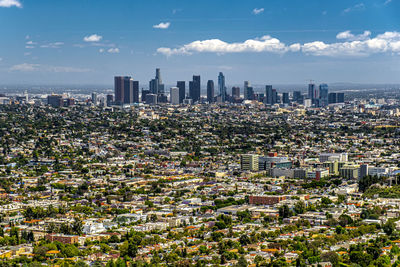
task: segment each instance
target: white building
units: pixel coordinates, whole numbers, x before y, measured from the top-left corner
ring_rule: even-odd
[[[179,88],[177,87],[171,87],[170,90],[170,103],[173,105],[179,105]]]
[[[104,227],[102,223],[95,222],[91,221],[86,221],[83,226],[83,233],[86,234],[95,234],[99,233],[106,232],[106,228]]]
[[[343,162],[347,162],[348,160],[348,154],[346,153],[321,153],[319,156],[319,158],[320,162],[333,161]]]

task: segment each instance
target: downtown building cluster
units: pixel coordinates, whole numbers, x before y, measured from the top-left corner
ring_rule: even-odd
[[[213,80],[208,80],[206,86],[206,95],[203,97],[201,93],[202,88],[200,75],[194,75],[192,79],[188,84],[188,91],[186,85],[186,81],[177,81],[176,86],[171,87],[168,94],[165,88],[165,84],[162,83],[161,73],[160,69],[156,69],[156,77],[149,82],[148,89],[142,89],[140,98],[139,82],[134,80],[129,76],[118,76],[114,78],[114,102],[112,94],[107,96],[107,104],[124,105],[128,105],[141,102],[146,104],[169,103],[174,105],[185,104],[208,103],[241,103],[244,101],[257,101],[262,102],[268,105],[280,104],[287,105],[294,103],[311,107],[323,107],[329,104],[344,103],[344,93],[329,93],[328,84],[322,84],[317,87],[314,83],[310,83],[308,87],[308,94],[303,95],[301,91],[295,91],[290,95],[287,91],[280,94],[274,89],[272,85],[265,85],[265,93],[256,93],[249,80],[244,82],[243,91],[243,99],[241,96],[241,88],[237,86],[233,86],[231,90],[231,94],[228,94],[224,73],[220,72],[218,76],[218,81],[216,86]]]

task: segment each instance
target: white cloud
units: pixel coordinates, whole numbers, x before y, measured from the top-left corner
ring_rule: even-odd
[[[16,71],[29,72],[38,70],[39,64],[35,64],[23,63],[22,64],[18,64],[11,67],[10,70],[12,71]]]
[[[18,64],[10,67],[10,71],[30,72],[34,72],[38,71],[43,72],[47,72],[62,73],[60,72],[69,73],[76,73],[89,72],[92,70],[85,68],[66,67],[64,66],[53,66],[37,64],[25,63],[21,63],[23,64]]]
[[[391,3],[393,1],[391,0],[386,0],[384,3],[384,5],[387,5]]]
[[[39,47],[44,48],[61,48],[59,47],[65,44],[62,42],[51,42],[53,43],[44,44]]]
[[[36,47],[31,45],[30,45],[26,45],[25,48],[28,49],[32,49]]]
[[[360,3],[358,4],[357,4],[353,6],[347,8],[342,11],[342,15],[343,14],[349,13],[355,11],[360,11],[365,9],[365,7],[364,3]]]
[[[55,66],[45,66],[47,67],[43,68],[49,72],[51,72],[62,73],[60,72],[67,73],[80,73],[89,72],[92,70],[85,68],[77,68],[73,67]]]
[[[352,41],[361,40],[365,40],[369,38],[371,34],[371,32],[369,31],[364,31],[364,33],[357,35],[352,34],[351,31],[345,31],[337,34],[336,38],[339,39],[343,39]]]
[[[289,50],[293,52],[296,52],[301,50],[301,45],[300,43],[296,43],[294,44],[293,44],[289,46]]]
[[[264,8],[254,8],[252,12],[252,13],[256,15],[260,14],[264,12]]]
[[[19,0],[0,0],[0,7],[15,7],[13,6],[20,8],[22,8],[22,5]]]
[[[103,37],[99,35],[95,34],[91,34],[93,35],[85,36],[83,40],[86,42],[99,42]]]
[[[103,53],[105,50],[102,48],[100,48],[99,51],[101,53]]]
[[[284,53],[291,49],[277,39],[269,36],[264,36],[256,39],[250,39],[240,43],[229,43],[216,39],[194,41],[194,42],[187,44],[178,48],[168,48],[162,47],[156,50],[158,51],[156,52],[169,56],[176,54],[191,54],[196,52],[201,53],[201,52],[220,53],[220,54],[227,53],[254,52],[263,52],[280,53]],[[293,47],[294,50],[297,47]]]
[[[368,56],[372,54],[383,53],[389,53],[400,54],[400,32],[386,32],[373,38],[370,37],[370,32],[366,31],[361,35],[361,39],[357,36],[353,35],[349,32],[340,33],[339,39],[348,39],[348,41],[333,43],[328,44],[320,41],[316,41],[303,44],[302,51],[307,54],[318,56],[329,56],[333,57],[338,56]]]
[[[106,51],[109,53],[119,53],[120,52],[119,48],[111,48]]]
[[[32,54],[31,52],[26,52],[25,51],[24,56],[28,56]]]
[[[153,25],[153,28],[160,29],[168,29],[170,27],[171,23],[169,22],[162,22],[156,25]]]
[[[390,53],[400,55],[400,32],[387,32],[378,35],[372,38],[370,30],[358,35],[352,34],[349,30],[336,35],[337,39],[342,41],[327,43],[318,40],[302,44],[298,43],[287,45],[279,40],[268,35],[260,38],[250,39],[243,42],[232,43],[228,43],[218,39],[200,40],[189,43],[176,48],[161,47],[157,49],[158,53],[168,56],[177,55],[190,55],[196,53],[214,53],[218,54],[231,53],[270,53],[283,54],[289,52],[301,52],[307,55],[337,57],[347,57],[368,56],[372,54],[383,53]]]

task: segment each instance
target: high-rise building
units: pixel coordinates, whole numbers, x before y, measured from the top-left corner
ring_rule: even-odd
[[[92,95],[91,100],[94,105],[97,105],[98,103],[98,97],[96,92],[93,92]]]
[[[180,103],[179,92],[179,88],[177,87],[171,87],[170,90],[170,103],[173,105],[179,105]]]
[[[124,92],[124,99],[123,103],[125,104],[129,104],[133,102],[133,80],[130,78],[123,81],[124,85],[123,84]]]
[[[319,106],[323,107],[327,105],[328,105],[328,90],[329,92],[328,85],[326,84],[320,84],[319,89]]]
[[[164,94],[165,94],[164,84],[162,83],[161,72],[159,68],[156,68],[156,74],[155,79],[152,79],[149,83],[149,89],[151,92],[151,93],[159,95]]]
[[[114,100],[114,96],[112,94],[108,94],[106,97],[106,102],[107,106],[111,106],[113,104]]]
[[[336,103],[337,99],[337,94],[335,93],[328,93],[328,104],[332,104]]]
[[[159,68],[156,68],[156,79],[158,82],[158,84],[162,84],[162,82],[161,73]]]
[[[276,89],[272,89],[272,103],[270,104],[274,104],[278,103],[278,96],[277,91]]]
[[[124,80],[126,79],[130,79],[130,77],[126,76],[115,76],[114,78],[115,102],[118,105],[120,105],[124,103]]]
[[[253,100],[254,92],[249,81],[244,81],[244,99],[247,100]]]
[[[69,107],[72,106],[76,105],[75,104],[75,99],[71,98],[67,98],[65,102],[66,103],[62,103]]]
[[[258,171],[259,169],[259,156],[254,154],[244,154],[246,155],[241,155],[241,169],[243,170],[254,171]]]
[[[133,79],[129,76],[116,76],[115,78],[114,76],[115,88],[115,100],[116,104],[120,105],[125,104],[131,104],[135,102],[134,92],[134,83]],[[136,82],[137,86],[138,88],[138,82]],[[137,95],[137,100],[136,102],[138,102],[138,97]],[[138,89],[137,87],[137,91],[138,93]]]
[[[289,104],[290,102],[289,97],[289,93],[285,92],[283,93],[282,94],[282,103],[285,104]]]
[[[239,99],[240,97],[240,87],[232,87],[232,98],[235,99]]]
[[[214,81],[212,80],[208,80],[207,83],[207,102],[209,103],[213,103],[214,101]]]
[[[158,84],[156,79],[152,79],[151,81],[150,79],[149,85],[149,89],[152,94],[158,94]]]
[[[267,104],[272,105],[276,103],[274,101],[273,97],[274,98],[273,94],[274,94],[273,90],[272,85],[266,85],[265,98],[265,104]],[[275,92],[276,94],[276,89]],[[276,101],[276,98],[275,99]]]
[[[158,91],[157,93],[160,94],[165,94],[164,84],[162,82],[161,73],[159,68],[156,68],[156,75],[155,79],[157,83]]]
[[[152,105],[157,104],[157,95],[155,94],[147,94],[146,97],[146,104],[148,104]]]
[[[48,105],[50,105],[54,107],[62,107],[64,103],[63,98],[63,96],[61,95],[48,95],[47,99],[48,103]]]
[[[146,96],[147,94],[151,94],[151,91],[150,90],[146,90],[142,89],[141,100],[141,102],[144,102],[142,103],[146,102]]]
[[[132,103],[139,103],[139,81],[132,81]]]
[[[304,98],[301,92],[302,91],[294,91],[293,94],[293,102],[295,102],[299,104],[303,104],[303,100]]]
[[[225,78],[222,72],[220,72],[218,78],[218,82],[219,94],[221,101],[222,102],[226,102],[226,93]]]
[[[309,99],[313,99],[315,84],[311,84],[311,82],[308,86],[308,95],[307,95]]]
[[[344,99],[344,93],[337,93],[336,103],[344,103],[345,102]]]
[[[310,83],[308,86],[308,98],[310,98],[313,106],[314,105],[315,105],[317,101],[318,98],[319,100],[319,96],[318,92],[319,92],[316,87],[315,84]]]
[[[185,98],[186,90],[185,81],[179,81],[178,80],[176,88],[177,86],[179,89],[179,103],[183,103],[183,101]]]
[[[157,103],[168,103],[168,99],[167,95],[163,94],[159,94],[157,97]]]
[[[199,102],[200,100],[200,92],[201,88],[200,75],[194,75],[193,77],[193,81],[190,81],[189,84],[189,95],[192,100],[193,103]]]
[[[360,166],[359,173],[359,177],[360,179],[363,178],[368,175],[368,173],[369,165],[367,164],[361,164]]]

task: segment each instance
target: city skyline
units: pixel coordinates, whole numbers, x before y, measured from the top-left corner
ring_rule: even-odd
[[[216,73],[223,72],[228,85],[242,84],[244,80],[250,80],[254,84],[277,84],[290,83],[303,84],[310,79],[330,84],[337,82],[372,83],[400,83],[399,72],[400,33],[398,12],[400,8],[400,0],[352,1],[338,1],[334,3],[322,3],[315,1],[296,3],[285,1],[229,1],[229,9],[224,8],[228,1],[192,3],[181,1],[122,1],[116,1],[111,4],[106,1],[69,1],[62,4],[44,0],[33,1],[1,0],[0,5],[0,23],[13,26],[0,29],[2,44],[0,48],[0,84],[98,84],[111,85],[109,78],[118,75],[132,76],[135,80],[148,81],[156,67],[163,69],[163,80],[166,85],[173,85],[178,80],[189,81],[193,75],[200,75],[206,79],[216,80]]]

